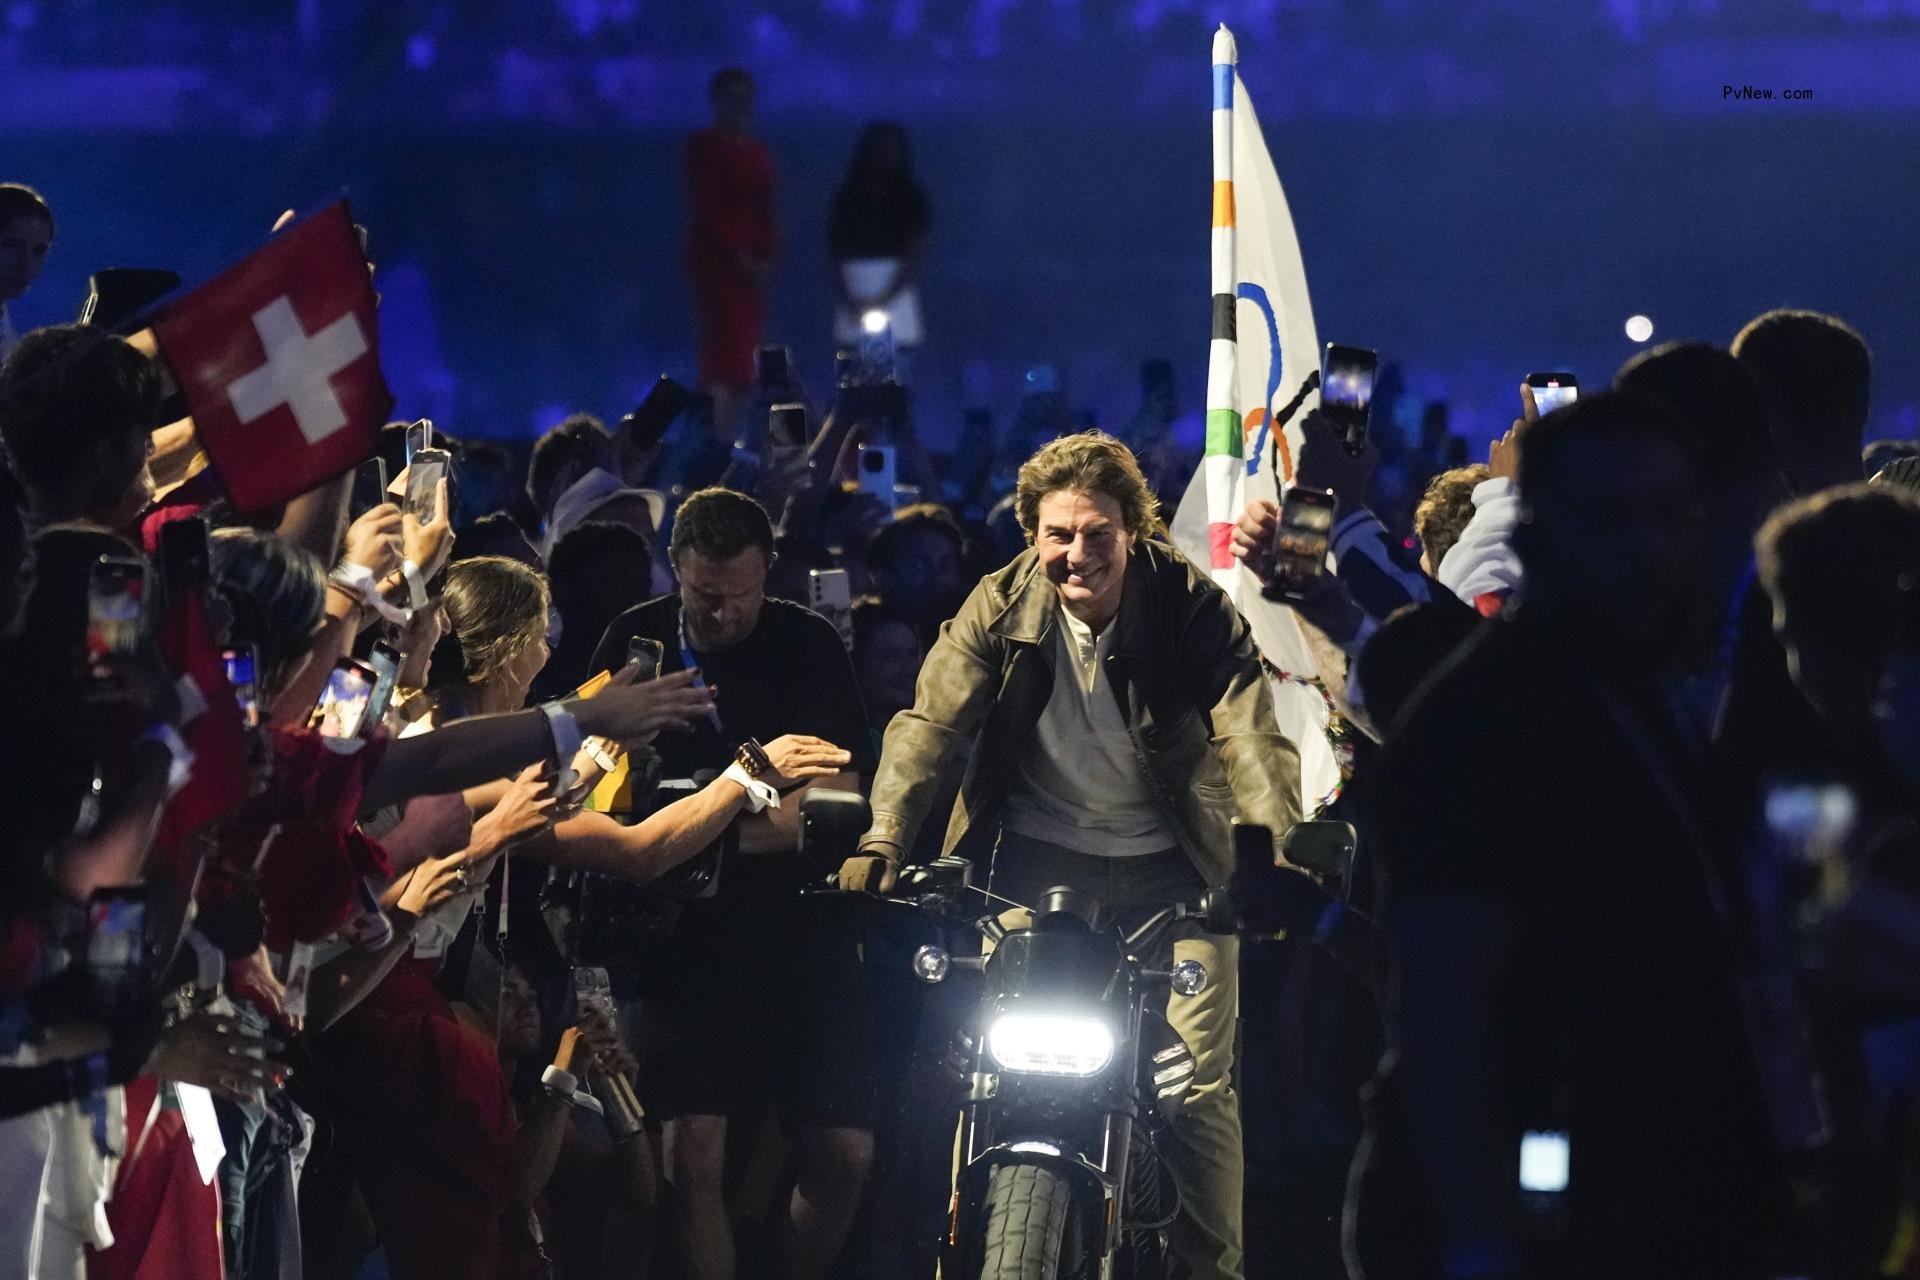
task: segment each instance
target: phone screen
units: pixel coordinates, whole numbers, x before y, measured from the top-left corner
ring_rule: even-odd
[[[323,736],[342,739],[358,738],[365,723],[377,676],[370,665],[351,659],[342,659],[330,674],[328,682],[317,703],[310,726]]]
[[[139,559],[103,556],[91,567],[89,583],[89,617],[86,638],[86,654],[95,659],[130,654],[136,650],[141,636],[145,587],[145,565]]]
[[[133,886],[96,890],[88,900],[87,967],[99,983],[111,1008],[126,1008],[140,998],[146,981],[148,899],[144,887]]]
[[[252,648],[230,648],[221,651],[226,677],[233,690],[244,723],[249,730],[259,726],[259,715],[256,685],[256,661]]]
[[[1275,563],[1273,579],[1270,590],[1298,593],[1323,573],[1337,504],[1331,492],[1294,486],[1286,491],[1274,539]]]
[[[783,403],[770,406],[768,432],[772,444],[785,447],[804,447],[808,441],[807,406],[797,403]]]
[[[1578,385],[1574,375],[1567,373],[1536,373],[1529,376],[1527,382],[1532,391],[1538,413],[1543,416],[1559,408],[1575,402],[1578,396]]]
[[[1328,343],[1326,349],[1320,389],[1322,411],[1339,429],[1349,450],[1357,453],[1365,446],[1371,399],[1378,360],[1376,353],[1367,349]]]
[[[636,680],[642,682],[656,678],[660,672],[664,656],[664,645],[660,642],[644,636],[635,636],[630,640],[627,652],[627,665],[638,669]]]
[[[368,664],[374,672],[375,678],[367,710],[367,726],[371,727],[382,722],[385,718],[397,680],[402,659],[400,651],[384,641],[377,641],[372,648]]]
[[[404,511],[423,524],[430,522],[435,512],[437,487],[446,474],[451,455],[444,450],[426,449],[417,454],[410,465]]]
[[[1570,1168],[1570,1145],[1567,1134],[1562,1131],[1528,1131],[1523,1134],[1520,1145],[1518,1177],[1520,1191],[1538,1194],[1564,1193],[1568,1188]]]

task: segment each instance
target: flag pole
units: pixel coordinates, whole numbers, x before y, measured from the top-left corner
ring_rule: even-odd
[[[1237,49],[1232,33],[1223,23],[1213,36],[1211,64],[1213,170],[1211,240],[1211,330],[1206,397],[1205,467],[1208,471],[1210,570],[1215,580],[1227,586],[1236,569],[1229,549],[1231,531],[1239,513],[1233,509],[1241,491],[1242,429],[1237,400],[1237,341],[1235,317],[1237,288],[1237,234],[1233,176],[1233,110]]]

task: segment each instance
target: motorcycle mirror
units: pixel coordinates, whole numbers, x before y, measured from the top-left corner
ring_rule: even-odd
[[[1342,821],[1318,820],[1298,822],[1288,833],[1282,844],[1282,854],[1288,863],[1328,880],[1344,880],[1350,874],[1357,841],[1353,825]]]
[[[855,853],[859,840],[871,824],[871,811],[866,799],[857,793],[814,788],[801,801],[800,853],[812,864],[822,867],[835,867]]]
[[[1233,912],[1233,898],[1229,889],[1222,887],[1211,890],[1203,897],[1198,914],[1202,927],[1206,932],[1218,935],[1233,935],[1236,931]]]

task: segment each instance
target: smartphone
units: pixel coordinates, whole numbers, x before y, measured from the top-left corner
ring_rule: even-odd
[[[1370,405],[1378,362],[1377,353],[1368,349],[1328,343],[1325,348],[1320,391],[1322,412],[1341,433],[1343,442],[1350,453],[1357,454],[1366,446]]]
[[[755,359],[757,387],[764,393],[780,391],[791,383],[791,358],[789,350],[782,344],[761,345],[757,350]]]
[[[1574,402],[1578,396],[1578,383],[1575,375],[1569,372],[1535,372],[1528,375],[1525,383],[1532,389],[1536,407],[1541,416]]]
[[[386,459],[376,456],[360,464],[354,471],[349,510],[350,519],[356,519],[367,511],[391,500],[388,494],[389,480]]]
[[[789,448],[802,448],[807,445],[809,436],[808,417],[806,406],[800,403],[782,403],[772,405],[769,410],[768,429],[769,439],[774,445]]]
[[[208,527],[203,517],[193,516],[169,521],[159,529],[156,556],[165,583],[176,586],[189,586],[204,583],[207,579],[209,562]]]
[[[79,323],[114,332],[142,327],[131,322],[144,319],[143,313],[180,286],[183,278],[171,270],[143,268],[112,268],[95,272],[88,280],[89,292],[79,315]]]
[[[340,739],[358,738],[367,722],[367,713],[378,674],[370,664],[351,658],[342,658],[335,666],[316,704],[308,726],[323,736]]]
[[[693,393],[670,377],[662,374],[639,404],[621,419],[614,432],[616,443],[629,453],[644,453],[656,447],[672,424],[693,400]]]
[[[146,585],[146,564],[138,558],[101,556],[90,569],[85,651],[90,661],[132,654],[138,647],[142,636]]]
[[[896,499],[896,452],[893,446],[878,445],[861,448],[859,458],[859,491],[876,496],[892,510]]]
[[[410,467],[416,455],[432,447],[433,427],[431,420],[423,418],[407,425],[405,441],[405,464]]]
[[[396,684],[403,657],[398,649],[385,641],[375,641],[367,663],[376,675],[367,707],[366,727],[370,729],[384,722]]]
[[[1283,599],[1299,595],[1324,572],[1337,504],[1331,491],[1292,486],[1285,493],[1274,538],[1275,563],[1272,578],[1262,593],[1269,599]]]
[[[149,975],[148,898],[145,886],[133,885],[94,890],[87,902],[86,968],[96,980],[108,1010],[123,1011],[138,1007],[146,993]]]
[[[246,729],[256,729],[260,722],[256,684],[256,659],[252,647],[224,648],[222,655],[226,678],[232,688]]]
[[[431,521],[435,513],[438,483],[446,476],[450,465],[451,455],[445,450],[429,448],[417,452],[409,465],[408,481],[403,510],[423,524]]]
[[[1570,1179],[1570,1142],[1565,1131],[1528,1131],[1522,1134],[1519,1152],[1518,1182],[1521,1192],[1534,1196],[1556,1195],[1567,1191]]]
[[[637,669],[636,682],[642,682],[654,679],[659,675],[663,664],[665,647],[661,642],[644,636],[635,636],[630,639],[627,651],[627,665]]]
[[[809,607],[832,622],[846,644],[850,647],[852,642],[852,603],[849,573],[843,569],[812,569],[809,576]]]

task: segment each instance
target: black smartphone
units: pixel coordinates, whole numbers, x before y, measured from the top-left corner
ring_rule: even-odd
[[[132,557],[101,556],[90,569],[88,596],[88,623],[84,649],[90,661],[128,656],[137,650],[143,633],[145,613],[146,565],[142,560]]]
[[[403,657],[398,648],[383,640],[374,642],[367,663],[376,675],[367,707],[365,726],[369,729],[383,722],[390,705]]]
[[[389,481],[386,459],[376,456],[360,464],[354,471],[349,510],[350,519],[356,519],[369,510],[392,500],[388,493]]]
[[[632,453],[643,453],[656,447],[672,424],[693,400],[693,393],[670,377],[662,373],[639,404],[619,421],[614,434],[616,443],[622,450]]]
[[[166,522],[159,531],[156,549],[156,558],[163,583],[170,589],[177,590],[200,585],[207,581],[209,566],[208,526],[203,517],[191,516]]]
[[[249,729],[257,728],[260,722],[256,681],[256,658],[252,647],[243,646],[224,649],[222,655],[226,678],[233,691],[245,726]]]
[[[1274,574],[1262,593],[1271,599],[1283,599],[1298,596],[1324,572],[1337,505],[1333,492],[1293,486],[1286,489],[1273,542]]]
[[[805,447],[809,438],[808,416],[806,405],[799,403],[778,403],[769,408],[768,431],[769,439],[774,445],[789,448]]]
[[[791,357],[787,346],[776,344],[767,344],[759,347],[755,353],[756,381],[759,390],[763,392],[775,392],[788,386],[791,381]]]
[[[627,665],[637,669],[637,681],[644,682],[655,678],[659,675],[664,659],[664,645],[660,642],[644,636],[636,636],[630,639],[627,652]]]
[[[359,738],[368,721],[367,714],[378,675],[370,664],[351,658],[342,658],[336,664],[316,703],[308,725],[322,736],[340,739]]]
[[[139,1008],[148,991],[151,966],[148,926],[148,890],[141,884],[94,890],[87,902],[86,968],[96,981],[106,1007],[115,1013]]]
[[[149,309],[181,285],[182,277],[172,270],[141,268],[109,268],[94,273],[88,280],[88,296],[84,301],[78,318],[80,323],[111,331],[133,331]]]
[[[1542,416],[1574,402],[1578,397],[1579,390],[1576,376],[1572,372],[1549,371],[1529,373],[1525,383],[1531,388],[1538,413]]]
[[[1322,414],[1333,422],[1349,452],[1357,454],[1366,446],[1370,408],[1378,362],[1377,353],[1368,349],[1328,343],[1325,349],[1320,389]]]
[[[430,523],[436,511],[438,485],[448,472],[452,456],[446,450],[427,448],[415,454],[409,466],[408,481],[403,510],[422,524]]]

